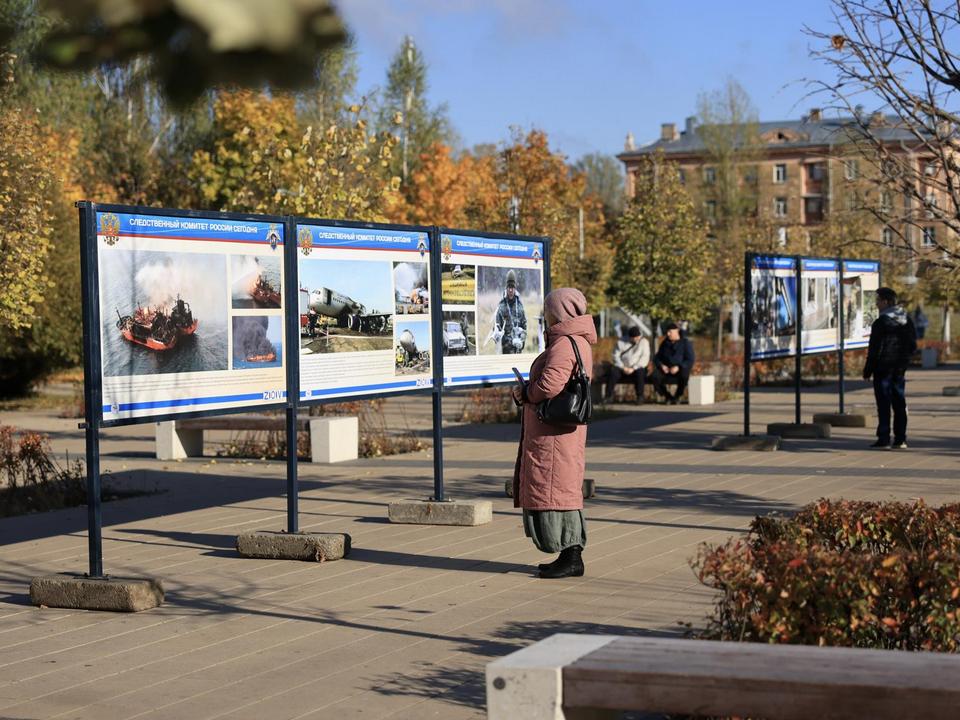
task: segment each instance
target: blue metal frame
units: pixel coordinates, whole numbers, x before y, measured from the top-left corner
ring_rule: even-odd
[[[535,242],[543,244],[543,256],[540,260],[543,264],[543,294],[545,298],[552,288],[551,276],[552,238],[545,236],[531,236],[516,234],[470,230],[442,227],[437,227],[437,242],[439,246],[441,236],[448,234],[470,237],[511,240],[526,242]],[[515,382],[514,376],[510,373],[504,380],[495,382],[487,380],[474,383],[465,383],[453,385],[446,389],[453,390],[468,389],[482,387],[492,387]],[[437,303],[441,311],[438,317],[442,322],[442,286],[437,291],[441,302]],[[439,265],[443,262],[442,254],[438,251],[438,277],[441,273]]]
[[[90,215],[85,235],[81,236],[82,254],[92,266],[92,275],[88,279],[91,284],[83,287],[83,298],[94,299],[85,305],[92,305],[92,320],[97,324],[90,327],[92,335],[84,337],[84,357],[92,349],[91,342],[96,343],[96,379],[99,393],[98,400],[102,393],[101,363],[99,336],[100,328],[99,299],[99,275],[96,218],[97,212],[107,212],[217,220],[222,219],[239,221],[264,222],[285,225],[285,218],[281,216],[247,213],[201,211],[114,204],[102,204],[85,201],[78,204],[82,212],[85,207]],[[282,402],[206,410],[196,410],[113,420],[103,420],[102,401],[96,410],[100,427],[112,427],[241,413],[254,409],[258,411],[276,410],[286,407],[286,401]],[[290,243],[290,238],[284,237],[284,246]]]

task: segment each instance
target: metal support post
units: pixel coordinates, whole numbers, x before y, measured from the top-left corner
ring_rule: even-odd
[[[84,386],[85,421],[84,425],[87,473],[87,500],[89,577],[103,577],[101,491],[99,435],[102,406],[102,389],[100,377],[100,348],[98,286],[98,273],[96,235],[96,214],[92,203],[82,202],[77,205],[79,209],[81,256]]]
[[[287,398],[285,423],[287,450],[286,464],[287,478],[286,490],[287,498],[287,533],[299,533],[298,508],[298,413],[300,390],[299,384],[300,334],[298,305],[299,286],[297,278],[297,261],[298,245],[296,241],[296,220],[292,217],[287,217],[284,223],[284,276],[283,280],[285,309],[284,318]]]

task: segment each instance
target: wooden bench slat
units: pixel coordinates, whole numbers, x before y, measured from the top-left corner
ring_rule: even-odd
[[[788,720],[830,717],[835,718],[957,718],[960,714],[960,656],[934,653],[732,643],[654,638],[619,638],[563,668],[563,706],[573,708],[631,709],[659,712],[748,715]]]

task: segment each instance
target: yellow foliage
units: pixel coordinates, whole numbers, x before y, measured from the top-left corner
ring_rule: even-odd
[[[16,109],[3,108],[0,112],[0,227],[4,228],[0,241],[0,324],[14,331],[30,327],[37,306],[41,301],[49,284],[43,268],[51,246],[53,220],[50,195],[55,182],[49,157],[45,155],[45,138],[35,121]]]
[[[390,180],[370,171],[371,164],[397,141],[390,135],[375,136],[367,133],[365,123],[358,117],[359,107],[350,126],[330,125],[320,134],[299,124],[293,99],[289,96],[237,91],[219,94],[214,109],[214,138],[211,147],[194,152],[188,175],[197,190],[202,204],[216,210],[299,215],[335,219],[380,220],[393,192]]]

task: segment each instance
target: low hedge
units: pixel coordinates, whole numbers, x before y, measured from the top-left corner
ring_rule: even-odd
[[[913,650],[958,651],[960,633],[960,504],[931,508],[921,501],[880,503],[820,500],[788,518],[758,517],[752,524],[748,536],[717,546],[704,546],[693,565],[701,582],[721,594],[701,636],[706,639]]]

